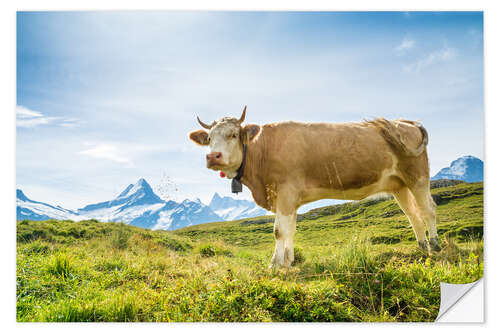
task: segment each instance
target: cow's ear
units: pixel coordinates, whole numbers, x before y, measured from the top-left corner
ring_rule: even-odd
[[[261,126],[254,124],[247,124],[247,125],[243,127],[241,132],[242,134],[242,142],[244,143],[248,143],[250,142],[258,136],[261,130]]]
[[[208,140],[208,134],[206,131],[202,130],[198,130],[189,133],[189,138],[194,142],[199,145],[204,146],[208,145],[209,141]]]

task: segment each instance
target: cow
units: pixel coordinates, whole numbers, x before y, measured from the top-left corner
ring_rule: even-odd
[[[229,179],[238,177],[251,192],[256,204],[275,213],[274,230],[275,248],[270,267],[290,267],[294,260],[294,237],[296,229],[297,209],[303,205],[321,199],[360,200],[379,193],[392,194],[412,226],[419,247],[427,252],[440,250],[436,225],[436,206],[430,193],[429,163],[426,148],[428,141],[428,132],[419,122],[401,119],[392,121],[382,118],[349,123],[302,123],[290,121],[262,125],[252,124],[243,125],[246,113],[246,105],[240,118],[225,117],[208,125],[197,118],[198,122],[206,130],[197,130],[189,133],[189,138],[197,144],[210,147],[210,151],[206,156],[206,167],[213,170],[221,170]],[[429,235],[429,242],[426,237],[426,228]]]

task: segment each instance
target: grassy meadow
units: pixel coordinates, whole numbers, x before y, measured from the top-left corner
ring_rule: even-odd
[[[470,283],[483,275],[483,182],[435,188],[431,191],[437,204],[438,230],[442,251],[429,256],[418,249],[410,224],[393,199],[381,199],[348,203],[316,209],[299,216],[295,241],[296,264],[289,270],[272,270],[268,268],[274,248],[273,219],[268,216],[236,221],[204,224],[172,231],[153,231],[116,223],[104,223],[93,220],[77,222],[67,221],[17,221],[17,320],[22,321],[322,321],[433,321],[438,314],[440,301],[439,282]]]

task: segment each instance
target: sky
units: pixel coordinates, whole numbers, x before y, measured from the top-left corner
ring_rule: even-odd
[[[238,116],[247,104],[247,122],[260,124],[290,120],[308,122],[344,122],[383,117],[390,119],[403,118],[421,121],[429,132],[428,151],[432,176],[459,156],[472,155],[484,160],[483,61],[483,15],[479,12],[235,12],[172,11],[154,12],[142,11],[102,12],[17,12],[16,184],[31,199],[55,204],[71,209],[114,198],[129,184],[144,177],[161,197],[178,200],[199,198],[207,204],[215,192],[225,196],[251,199],[248,188],[237,197],[230,193],[230,181],[205,168],[206,149],[195,145],[188,138],[189,132],[200,128],[196,121],[196,114],[207,123],[225,116]]]

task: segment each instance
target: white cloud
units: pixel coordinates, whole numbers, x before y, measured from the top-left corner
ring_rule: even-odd
[[[455,57],[457,53],[455,49],[448,47],[433,52],[415,62],[408,65],[404,67],[405,71],[409,72],[418,73],[424,69],[432,65],[445,62]]]
[[[28,109],[29,108],[17,105],[16,108],[16,123],[17,127],[23,127],[28,128],[35,127],[41,125],[45,125],[51,123],[58,118],[52,117],[45,117],[42,113]]]
[[[120,150],[115,145],[109,144],[99,144],[87,150],[81,151],[78,153],[80,154],[95,158],[108,160],[119,163],[124,164],[130,167],[134,166],[133,165],[132,161],[128,158],[124,156]]]
[[[49,117],[40,112],[32,110],[20,105],[16,105],[16,127],[31,128],[36,127],[42,125],[55,124],[59,126],[66,127],[74,127],[79,126],[79,120],[74,118],[53,117]]]
[[[61,120],[59,124],[60,126],[70,128],[79,127],[80,125],[80,121],[79,119],[71,118],[70,118],[61,119]]]
[[[402,55],[406,53],[409,50],[415,47],[416,43],[415,40],[404,38],[403,40],[395,49],[397,53],[397,55]]]
[[[18,105],[16,108],[16,114],[18,118],[25,119],[34,118],[38,118],[44,116],[39,112],[33,111],[25,107],[21,106]]]

